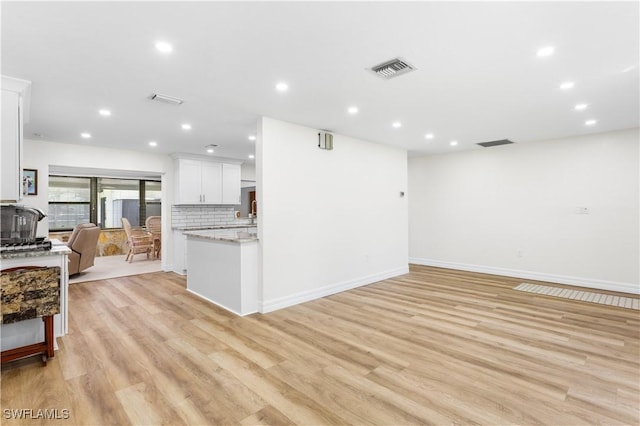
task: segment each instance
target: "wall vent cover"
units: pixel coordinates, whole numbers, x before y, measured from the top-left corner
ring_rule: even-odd
[[[514,142],[510,140],[506,139],[501,140],[489,141],[487,142],[477,143],[477,145],[487,148],[487,147],[491,147],[509,144],[513,144]]]
[[[149,97],[150,100],[152,100],[164,103],[175,105],[180,105],[185,102],[184,101],[184,100],[174,97],[160,94],[152,93]]]
[[[416,68],[407,62],[399,58],[395,58],[380,64],[372,67],[368,70],[383,79],[390,79],[407,73],[415,70]]]

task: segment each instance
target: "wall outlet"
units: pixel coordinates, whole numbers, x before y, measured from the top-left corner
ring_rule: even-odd
[[[588,207],[577,207],[575,210],[575,214],[590,214],[590,208]]]

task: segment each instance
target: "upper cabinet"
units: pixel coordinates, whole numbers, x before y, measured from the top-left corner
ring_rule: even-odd
[[[222,166],[222,204],[241,205],[241,164],[232,164],[224,163]]]
[[[28,109],[31,83],[28,81],[2,76],[1,80],[2,118],[0,152],[0,169],[1,173],[0,200],[4,202],[17,202],[23,198],[22,171],[23,141],[23,125],[28,119]]]
[[[207,159],[200,159],[175,157],[175,204],[191,204],[240,205],[241,188],[241,165],[232,163],[212,161]]]

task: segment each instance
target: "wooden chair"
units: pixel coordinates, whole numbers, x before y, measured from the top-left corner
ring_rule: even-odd
[[[124,261],[131,263],[135,254],[146,253],[148,260],[153,248],[153,241],[152,234],[141,229],[133,228],[127,218],[122,218],[122,223],[127,237],[127,241],[129,249]]]
[[[161,216],[148,216],[145,222],[145,226],[146,230],[152,234],[153,242],[153,257],[159,260],[161,251]]]

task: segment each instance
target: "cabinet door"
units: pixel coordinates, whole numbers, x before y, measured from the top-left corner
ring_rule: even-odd
[[[241,205],[241,166],[236,164],[223,164],[222,185],[222,204],[226,204]]]
[[[2,129],[1,133],[2,139],[0,155],[1,165],[1,178],[0,199],[7,201],[19,201],[22,197],[22,187],[21,183],[22,177],[21,164],[21,125],[19,105],[20,105],[20,95],[14,91],[2,90]]]
[[[173,230],[173,241],[174,247],[173,271],[179,274],[184,275],[186,274],[186,265],[187,253],[186,249],[187,243],[187,238],[181,230]]]
[[[202,201],[202,179],[201,162],[194,160],[179,160],[178,167],[179,172],[177,177],[178,181],[178,193],[176,194],[176,198],[179,204],[200,204]]]
[[[220,204],[222,199],[222,163],[205,162],[201,162],[202,172],[202,185],[203,203],[208,204]]]

